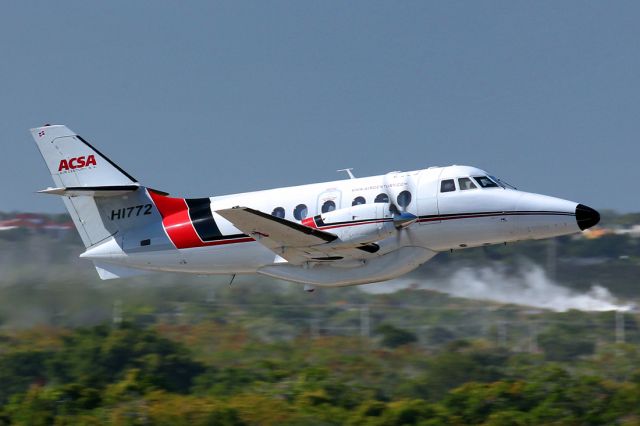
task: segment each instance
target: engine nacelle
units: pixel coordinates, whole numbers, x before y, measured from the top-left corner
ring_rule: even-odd
[[[393,214],[390,210],[391,205],[388,203],[374,203],[358,205],[325,213],[309,218],[303,220],[301,224],[311,227],[316,228],[330,232],[338,236],[342,242],[356,245],[379,241],[395,233],[396,229],[393,219]]]
[[[313,286],[331,287],[360,284],[383,281],[395,278],[414,269],[438,253],[421,247],[403,247],[387,254],[368,260],[361,268],[337,268],[330,264],[318,264],[310,268],[286,264],[270,265],[260,268],[257,273],[280,279],[304,283]]]

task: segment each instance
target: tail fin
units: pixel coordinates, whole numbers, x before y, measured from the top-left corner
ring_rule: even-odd
[[[86,247],[91,247],[131,227],[141,227],[161,221],[157,213],[151,211],[151,201],[145,188],[140,186],[135,179],[77,134],[61,124],[31,129],[32,135],[45,161],[57,188],[50,188],[41,192],[63,196],[64,203]]]
[[[127,173],[74,132],[62,125],[54,125],[31,129],[32,135],[42,155],[57,186],[62,187],[120,186],[136,184],[137,180]]]

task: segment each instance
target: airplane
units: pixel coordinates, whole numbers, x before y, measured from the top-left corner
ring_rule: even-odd
[[[348,170],[348,178],[335,181],[203,198],[179,198],[143,185],[79,135],[62,125],[47,125],[30,130],[56,185],[37,192],[61,196],[86,249],[79,257],[93,261],[100,279],[114,279],[161,271],[202,274],[258,274],[305,285],[305,289],[357,285],[393,279],[414,270],[440,252],[527,240],[541,239],[577,233],[596,225],[601,218],[597,211],[582,204],[548,196],[520,191],[479,168],[456,165],[357,178]]]

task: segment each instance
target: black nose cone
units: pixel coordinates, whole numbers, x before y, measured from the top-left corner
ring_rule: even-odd
[[[589,207],[582,204],[578,204],[576,208],[576,220],[578,225],[581,230],[584,230],[592,227],[599,223],[600,219],[600,214],[595,210]]]

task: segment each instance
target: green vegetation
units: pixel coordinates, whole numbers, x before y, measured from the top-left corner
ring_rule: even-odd
[[[0,378],[0,425],[369,425],[640,425],[640,315],[634,310],[623,314],[569,310],[562,312],[453,297],[421,287],[421,282],[443,283],[455,272],[467,267],[473,279],[485,266],[501,272],[484,278],[482,282],[520,276],[524,265],[544,265],[571,296],[582,295],[594,285],[604,286],[627,306],[638,302],[639,240],[626,235],[613,235],[594,240],[570,238],[472,250],[443,254],[406,280],[411,285],[397,292],[376,294],[357,288],[323,289],[308,295],[298,285],[240,275],[230,287],[226,278],[188,277],[170,274],[107,282],[98,281],[90,264],[76,258],[81,249],[75,236],[45,237],[20,231],[0,235]],[[636,215],[604,217],[613,224],[636,224]]]
[[[519,353],[483,340],[458,340],[437,348],[425,348],[412,342],[392,348],[383,347],[375,338],[329,336],[268,342],[255,338],[237,325],[203,321],[197,324],[158,324],[152,327],[139,327],[126,323],[118,327],[101,326],[72,330],[52,328],[23,331],[5,335],[0,362],[0,379],[3,385],[0,394],[0,421],[6,424],[44,425],[48,424],[273,425],[332,425],[485,424],[489,425],[588,424],[637,424],[640,419],[640,352],[635,344],[602,345],[594,355],[573,357],[566,361],[551,362],[547,353]]]

